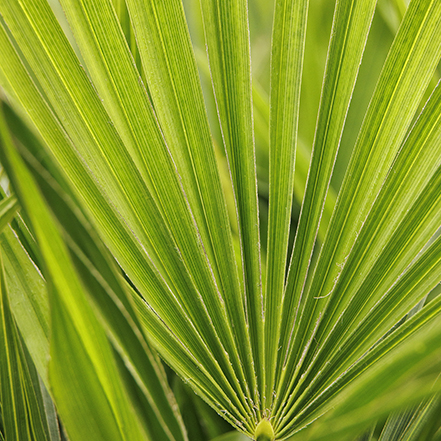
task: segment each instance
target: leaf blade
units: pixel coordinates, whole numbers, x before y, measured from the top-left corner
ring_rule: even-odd
[[[283,311],[282,328],[290,330],[282,336],[278,373],[283,377],[290,372],[286,365],[293,364],[299,361],[302,341],[302,332],[301,323],[307,298],[304,293],[306,281],[328,189],[348,110],[357,78],[359,69],[375,8],[376,1],[352,2],[342,2],[336,3],[325,72],[318,118],[308,178],[288,274],[284,297],[285,306]],[[287,382],[282,378],[277,388],[282,391]]]
[[[203,245],[218,285],[224,298],[229,317],[235,328],[236,345],[246,372],[249,390],[254,390],[255,378],[250,357],[249,338],[246,328],[242,294],[240,289],[231,233],[222,189],[196,65],[185,18],[181,2],[171,1],[166,3],[144,2],[137,0],[130,0],[128,4],[139,46],[140,53],[155,109],[163,133],[174,159],[193,213]],[[165,22],[169,26],[160,26]]]
[[[201,4],[208,57],[219,118],[235,195],[242,254],[242,263],[247,313],[255,366],[258,377],[262,379],[257,388],[261,397],[263,396],[263,302],[261,281],[259,229],[255,159],[252,118],[251,75],[247,3],[243,0],[235,1],[202,0]]]
[[[282,302],[284,286],[294,181],[294,171],[297,141],[301,82],[306,32],[308,1],[276,1],[273,28],[271,65],[270,119],[269,194],[267,279],[265,305],[265,365],[266,385],[264,406],[269,409],[272,404],[279,339],[282,318],[280,304]]]

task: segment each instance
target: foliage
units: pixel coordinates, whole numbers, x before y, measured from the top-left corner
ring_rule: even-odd
[[[273,18],[267,2],[239,0],[161,1],[139,0],[48,0],[3,0],[0,4],[0,160],[7,177],[0,204],[1,286],[1,438],[8,440],[167,440],[171,441],[254,438],[258,441],[292,439],[327,440],[353,438],[366,431],[361,439],[388,441],[439,438],[440,302],[436,289],[441,280],[441,88],[435,84],[441,55],[441,2],[434,0],[411,0],[407,8],[401,0],[345,0],[313,2],[306,0],[275,0]],[[239,431],[230,435],[213,410]],[[329,45],[318,31],[331,26]],[[379,29],[387,33],[391,48],[385,48]]]

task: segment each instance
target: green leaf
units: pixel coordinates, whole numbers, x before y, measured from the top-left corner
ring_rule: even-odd
[[[316,331],[315,338],[321,342],[321,347],[315,354],[302,381],[310,389],[319,387],[317,383],[312,386],[312,378],[320,372],[323,381],[327,381],[348,367],[372,345],[421,298],[407,297],[402,292],[400,297],[390,297],[396,286],[385,297],[384,294],[397,279],[404,276],[417,255],[439,227],[441,220],[439,214],[441,206],[441,163],[439,159],[441,152],[440,144],[441,134],[441,89],[438,86],[400,151],[349,256],[345,265],[334,287],[333,296],[328,304],[328,312]],[[433,288],[441,279],[435,276],[427,290]]]
[[[167,253],[161,253],[162,258],[175,260],[173,265],[166,265],[169,270],[180,266],[178,281],[182,279],[182,265],[168,232],[159,218],[155,206],[152,213],[146,206],[151,207],[149,199],[139,196],[149,193],[123,145],[88,78],[45,2],[36,11],[31,9],[36,15],[35,19],[39,24],[40,14],[44,13],[45,19],[38,34],[19,4],[13,3],[4,6],[3,16],[11,18],[10,24],[33,69],[40,79],[51,105],[57,113],[57,118],[63,123],[66,133],[62,129],[34,87],[4,31],[0,33],[2,40],[2,57],[9,61],[2,66],[5,70],[4,75],[17,95],[26,110],[30,109],[30,115],[43,137],[49,144],[54,154],[67,170],[70,179],[74,181],[78,190],[86,200],[89,211],[93,211],[97,223],[101,225],[101,230],[108,238],[108,243],[112,243],[112,229],[121,222],[120,216],[128,223],[138,239],[159,268],[164,268],[157,256],[158,251],[151,244],[152,235],[164,236],[157,241],[170,249]],[[154,221],[160,222],[152,231],[145,229]],[[84,178],[84,161],[88,161],[86,171],[90,178]],[[94,185],[83,183],[85,179],[94,181]],[[107,207],[109,197],[112,201],[112,208]],[[49,37],[50,44],[41,45]],[[117,252],[122,263],[126,260]],[[151,215],[147,222],[145,214]],[[126,225],[117,230],[127,229]],[[94,196],[89,195],[94,190]]]
[[[1,389],[2,419],[5,436],[9,440],[26,441],[36,439],[44,441],[49,439],[49,433],[44,411],[38,378],[33,382],[32,375],[36,377],[35,367],[27,357],[9,304],[8,291],[2,257],[0,255],[1,301],[0,361],[1,371]]]
[[[395,363],[392,353],[394,348],[402,347],[405,352],[407,341],[411,335],[418,331],[418,335],[424,338],[424,331],[428,329],[441,310],[441,297],[438,297],[395,329],[361,357],[347,370],[332,381],[327,388],[309,403],[309,413],[308,407],[295,418],[301,417],[300,424],[306,424],[323,413],[323,404],[338,400],[335,394],[344,395],[344,388],[358,377],[373,375],[376,365],[380,366],[384,363]],[[426,279],[425,267],[432,269],[427,274],[427,279],[433,281],[436,277],[439,281],[440,250],[441,242],[438,238],[425,253],[424,258],[395,285],[393,291],[399,293],[403,291],[406,298],[406,289],[410,289],[417,299],[421,297],[422,292],[426,294]],[[414,389],[410,388],[407,394],[404,381],[402,392],[405,396],[405,401],[400,402],[400,395],[385,398],[383,403],[378,408],[373,404],[370,409],[373,413],[371,421],[390,411],[395,410],[429,393],[432,383],[427,383],[423,389],[418,380]],[[371,394],[380,396],[386,384],[379,381],[376,388]],[[421,281],[414,285],[414,275]],[[418,358],[415,353],[414,363],[418,362]],[[369,420],[371,413],[367,413],[365,417]],[[417,351],[421,348],[425,345],[417,345]],[[401,369],[398,360],[396,369]],[[306,419],[301,420],[302,414],[306,415]],[[385,356],[390,362],[383,362]],[[376,384],[375,380],[371,385]],[[377,400],[382,401],[381,397]]]
[[[420,408],[411,424],[407,429],[403,439],[407,441],[415,441],[419,439],[432,439],[441,426],[439,419],[439,414],[441,410],[441,401],[439,395],[437,395],[429,399],[426,403],[421,405]]]
[[[15,215],[19,207],[17,199],[13,196],[8,196],[10,197],[5,198],[0,201],[0,231],[3,231],[6,225],[11,222]]]
[[[22,101],[24,107],[34,109],[31,113],[33,121],[74,184],[100,232],[124,269],[141,294],[148,300],[149,306],[143,301],[136,303],[145,321],[148,317],[149,328],[153,327],[161,333],[159,340],[163,340],[164,334],[171,337],[173,341],[166,344],[166,349],[161,351],[162,355],[180,370],[185,378],[200,377],[201,367],[200,359],[215,375],[216,380],[205,371],[201,380],[205,388],[219,390],[231,390],[231,386],[226,380],[217,362],[204,343],[201,336],[190,321],[180,301],[170,290],[163,278],[166,274],[159,275],[158,269],[150,259],[151,255],[146,255],[145,247],[150,243],[145,234],[153,235],[162,259],[167,263],[168,272],[175,282],[170,285],[179,292],[186,293],[191,308],[195,306],[190,296],[194,289],[175,247],[161,224],[155,224],[156,217],[149,211],[142,211],[145,206],[144,190],[138,189],[134,190],[132,184],[137,182],[131,170],[121,175],[125,180],[121,183],[110,175],[98,174],[106,185],[118,184],[116,195],[111,189],[112,205],[108,203],[108,197],[97,182],[97,173],[101,173],[107,169],[108,165],[102,158],[99,148],[93,155],[95,165],[90,163],[86,168],[82,157],[78,157],[69,137],[63,131],[31,82],[4,32],[0,28],[0,37],[3,43],[0,47],[8,61],[4,66],[7,77]],[[130,195],[138,199],[138,203],[133,203],[132,208],[120,204],[119,192],[129,190]],[[135,207],[151,228],[144,230],[137,227],[138,223],[132,223],[133,215],[131,210]],[[92,137],[85,143],[76,133],[71,125],[67,127],[70,136],[77,140],[80,147],[95,145],[96,138]],[[126,161],[119,151],[107,150],[117,167],[127,165]],[[51,64],[47,69],[46,74],[53,74],[52,82],[47,84],[49,94],[58,80],[57,72]],[[76,106],[70,106],[69,110],[74,121],[83,126],[85,121],[80,115]],[[224,408],[234,408],[231,400],[210,400],[214,407],[217,403]],[[91,118],[83,129],[89,129],[90,125],[99,122],[96,118],[101,114],[98,107],[96,116]],[[70,81],[66,67],[62,64],[65,79]],[[110,125],[98,125],[97,129],[110,130]],[[45,157],[49,153],[33,152],[38,157]],[[85,89],[82,92],[86,93],[91,84],[82,82]],[[188,360],[190,350],[197,358]],[[183,372],[181,360],[186,360],[186,368]],[[32,49],[38,51],[38,39]],[[59,100],[53,100],[54,105],[59,106]],[[65,112],[67,104],[58,110]],[[74,63],[70,67],[73,71],[77,68]],[[77,99],[85,99],[80,92]],[[90,174],[89,167],[93,168],[94,174]],[[128,228],[127,223],[131,225],[133,232]],[[94,99],[94,95],[90,95],[91,103]],[[234,410],[236,420],[239,414]],[[57,56],[56,50],[51,55]],[[63,88],[58,91],[63,94]]]
[[[88,141],[98,149],[98,157],[90,157],[90,149],[87,153],[87,162],[100,160],[100,166],[93,170],[99,177],[110,165],[113,169],[120,168],[117,181],[118,191],[126,193],[137,217],[141,217],[142,236],[160,258],[161,267],[173,272],[172,282],[187,313],[193,320],[200,334],[210,347],[235,391],[240,390],[240,384],[235,372],[240,374],[242,369],[238,358],[223,301],[214,280],[176,170],[173,161],[165,144],[154,114],[131,58],[110,2],[101,3],[99,8],[75,2],[65,1],[63,5],[72,29],[96,87],[126,148],[115,140],[116,132],[109,125],[101,103],[97,98],[89,82],[73,59],[71,52],[52,19],[53,29],[43,26],[35,28],[26,22],[25,13],[38,21],[43,10],[49,16],[46,5],[27,2],[20,7],[13,3],[6,6],[6,21],[10,27],[18,17],[22,26],[32,35],[36,28],[39,36],[31,35],[34,40],[52,39],[54,35],[58,37],[59,52],[54,44],[43,47],[40,55],[49,61],[43,75],[51,74],[65,96],[64,84],[77,91],[69,95],[65,98],[72,102],[79,126],[87,132]],[[83,113],[85,104],[77,106],[86,96],[95,103],[95,113],[85,119]],[[247,406],[242,394],[233,393],[233,398],[239,402],[241,407]],[[96,137],[89,131],[93,123],[98,124]],[[157,304],[164,301],[156,298],[152,305],[159,310],[164,307]],[[55,85],[46,83],[48,97]],[[157,248],[160,243],[169,248],[160,253]],[[106,34],[113,28],[111,44]],[[99,178],[100,185],[107,185],[108,180]],[[109,143],[104,142],[103,135],[112,137]],[[115,177],[110,176],[109,182],[115,184]],[[22,39],[21,30],[14,28]],[[133,258],[129,263],[122,267],[133,265]],[[60,61],[60,52],[66,54]],[[231,362],[236,367],[236,371],[232,370]],[[123,179],[124,186],[120,184],[119,179]],[[54,70],[53,59],[57,60]],[[65,59],[70,62],[69,70]],[[39,61],[35,60],[35,69]],[[111,157],[108,163],[106,155]],[[28,52],[35,51],[29,47]]]
[[[131,53],[135,61],[138,70],[143,80],[145,80],[145,76],[144,72],[142,68],[140,56],[135,35],[127,7],[126,0],[112,0],[113,5],[116,13],[118,17],[120,24],[128,45]],[[151,92],[148,89],[149,97]]]
[[[253,101],[253,106],[254,128],[256,140],[256,162],[259,190],[259,197],[268,197],[269,177],[269,166],[268,162],[269,146],[269,99],[261,84],[253,77],[253,87],[252,91]],[[296,201],[301,204],[305,190],[310,160],[310,152],[300,137],[297,141],[296,157],[293,194]],[[336,196],[334,189],[329,187],[327,197],[325,203],[319,228],[318,237],[320,241],[323,241],[335,202]],[[200,49],[196,48],[195,54],[199,70],[203,80],[211,81],[210,70],[207,61],[206,53]]]
[[[83,439],[88,436],[98,440],[103,439],[140,440],[144,438],[120,382],[107,338],[88,303],[82,286],[74,271],[68,252],[32,178],[15,151],[5,123],[2,109],[2,116],[0,120],[0,131],[2,143],[2,163],[7,167],[9,177],[21,203],[29,217],[43,256],[46,276],[50,282],[51,326],[49,377],[52,391],[58,408],[71,439]]]
[[[412,408],[402,412],[395,414],[391,415],[386,422],[384,426],[378,441],[392,441],[401,439],[402,436],[406,429],[412,422],[412,420],[415,416],[416,410]]]
[[[116,270],[106,257],[107,252],[85,217],[81,215],[73,200],[61,190],[68,185],[52,163],[43,153],[42,147],[38,145],[38,141],[9,110],[7,114],[8,122],[23,145],[27,145],[28,151],[25,155],[28,164],[54,214],[62,227],[68,245],[71,252],[71,257],[83,282],[100,312],[101,317],[105,322],[107,331],[139,388],[147,400],[147,405],[151,410],[155,424],[164,428],[167,439],[183,441],[185,430],[182,426],[179,415],[175,411],[176,404],[165,381],[161,365],[147,343],[140,325],[127,294],[121,286],[121,281],[115,276]],[[40,165],[34,155],[45,159]]]
[[[265,408],[270,408],[272,403],[279,342],[277,337],[280,333],[282,315],[280,305],[283,295],[293,194],[295,157],[298,125],[303,55],[305,44],[308,1],[282,0],[276,2],[273,29],[271,65],[270,124],[270,148],[268,237],[267,244],[268,251],[265,308],[265,375],[266,387],[263,399]],[[279,207],[286,207],[282,211]]]
[[[305,300],[303,294],[313,249],[335,159],[338,149],[347,112],[357,77],[359,67],[375,7],[375,2],[366,1],[362,2],[337,2],[334,14],[333,29],[328,55],[318,119],[308,180],[293,251],[286,289],[287,306],[284,318],[284,324],[291,329],[291,333],[296,333],[297,320],[288,318],[301,316]],[[286,364],[287,338],[291,338],[292,334],[287,333],[282,348],[281,357],[285,357],[284,364]]]
[[[344,182],[340,191],[333,217],[313,275],[313,279],[305,296],[305,306],[301,313],[296,348],[304,348],[311,345],[307,361],[311,360],[317,343],[313,338],[317,328],[317,323],[332,295],[334,286],[349,253],[391,165],[411,122],[426,85],[428,84],[441,54],[441,37],[437,31],[441,21],[441,8],[437,1],[414,1],[410,5],[398,34],[391,49],[359,135]],[[288,362],[292,372],[297,363],[306,357],[306,350],[292,351],[292,358]],[[292,392],[292,388],[285,388],[284,397]],[[288,374],[293,386],[296,378]],[[302,371],[297,367],[297,373]]]
[[[431,327],[426,326],[389,354],[373,368],[361,375],[345,392],[340,393],[340,397],[330,404],[330,408],[334,409],[324,420],[321,426],[311,430],[310,440],[345,439],[350,435],[376,419],[407,404],[414,404],[420,398],[432,392],[438,391],[441,385],[438,379],[441,362],[436,342],[439,338],[440,330],[438,322]]]
[[[260,397],[264,397],[264,372],[263,349],[264,342],[263,325],[263,300],[262,291],[256,173],[254,143],[253,134],[251,72],[247,2],[243,0],[202,0],[201,4],[207,50],[218,114],[235,197],[241,245],[241,252],[247,315],[255,368],[258,380],[257,389]],[[252,391],[254,399],[257,395],[257,391]]]
[[[60,427],[59,425],[58,416],[52,399],[48,391],[42,381],[40,377],[38,377],[39,382],[42,395],[42,400],[44,408],[46,415],[46,419],[48,423],[49,435],[50,441],[61,441]]]
[[[7,228],[0,235],[0,244],[2,252],[4,269],[10,296],[10,306],[24,342],[30,354],[39,374],[47,388],[49,387],[47,368],[49,353],[49,318],[50,314],[46,287],[41,274],[37,269],[20,243],[11,228]]]
[[[376,426],[377,425],[373,424],[370,429],[369,429],[361,436],[356,439],[356,441],[374,441],[376,438],[374,436]]]
[[[367,316],[360,326],[359,332],[354,333],[354,338],[348,340],[346,344],[337,349],[333,357],[329,356],[329,364],[320,371],[313,377],[306,376],[309,381],[308,386],[294,405],[289,407],[289,411],[284,419],[289,421],[289,425],[304,425],[321,413],[322,406],[348,385],[359,375],[376,363],[381,363],[381,358],[387,355],[391,349],[404,340],[408,336],[417,331],[437,314],[440,310],[441,298],[436,299],[400,326],[389,333],[388,337],[376,344],[373,348],[368,345],[361,348],[358,357],[349,357],[359,349],[358,345],[371,337],[365,330],[376,328],[381,322],[375,313],[381,312],[388,320],[383,331],[373,333],[372,337],[378,339],[395,324],[400,317],[399,313],[394,315],[393,305],[402,306],[405,314],[413,304],[424,297],[438,283],[441,265],[441,237],[438,237],[413,264],[400,279],[384,296],[384,304],[378,304],[371,316]],[[342,368],[348,361],[355,360],[346,370]]]
[[[306,318],[305,309],[308,305],[307,297],[304,292],[311,259],[329,184],[349,105],[351,99],[374,11],[376,1],[359,1],[338,1],[335,8],[332,35],[329,48],[319,113],[309,173],[292,255],[284,297],[284,307],[279,309],[283,312],[281,328],[286,330],[280,341],[281,349],[278,355],[278,377],[282,376],[278,385],[277,396],[282,399],[284,390],[293,372],[293,367],[299,363],[303,333],[306,328],[300,325]],[[296,341],[291,345],[293,336],[296,336]]]
[[[252,369],[251,352],[248,333],[246,328],[242,294],[240,288],[229,222],[211,137],[195,60],[181,2],[173,0],[166,3],[144,2],[137,0],[129,0],[128,7],[132,18],[142,60],[157,117],[174,160],[196,223],[206,253],[226,306],[229,318],[235,329],[236,347],[241,357],[242,364],[247,370],[248,390],[255,390],[255,374]],[[161,23],[169,23],[166,28]]]
[[[396,413],[389,417],[380,435],[379,441],[394,441],[427,440],[431,439],[440,426],[439,419],[440,404],[441,400],[436,396],[423,401],[420,405],[402,412]]]
[[[189,2],[140,0],[61,0],[67,22],[57,0],[6,0],[0,3],[0,84],[17,115],[4,105],[6,122],[0,121],[2,159],[23,210],[18,214],[3,202],[5,226],[0,236],[12,313],[36,369],[29,369],[38,409],[43,409],[56,441],[56,414],[40,382],[47,384],[72,438],[186,440],[186,432],[157,354],[210,406],[244,434],[259,439],[285,439],[294,433],[320,439],[353,437],[370,428],[361,439],[372,439],[373,424],[405,405],[412,405],[437,391],[440,362],[436,343],[441,301],[432,290],[441,280],[441,239],[436,233],[441,221],[441,88],[436,88],[419,119],[416,115],[432,88],[431,79],[441,56],[441,7],[437,0],[412,0],[390,52],[364,120],[331,221],[332,191],[328,191],[340,142],[344,154],[352,146],[372,88],[393,34],[382,19],[374,25],[354,102],[349,109],[376,2],[372,0],[316,1],[298,0],[277,0],[274,18],[270,108],[266,94],[268,67],[270,4],[262,0],[249,4],[265,12],[265,18],[248,10],[248,0],[200,0],[217,115],[222,133],[213,142],[201,88],[184,9]],[[311,41],[322,41],[305,57],[305,28],[327,32],[334,3],[335,11],[319,113],[307,111],[316,108],[326,44],[322,36],[306,37],[306,49]],[[185,423],[200,419],[188,436],[206,441],[204,410],[183,399]],[[298,223],[289,268],[285,265],[294,234],[288,230]],[[418,439],[422,425],[416,423],[408,435]],[[259,238],[269,233],[263,244],[262,269]],[[340,170],[347,161],[344,156],[336,162]],[[256,81],[252,87],[250,53]],[[310,132],[317,120],[314,143]],[[216,147],[224,142],[226,156]],[[304,192],[300,218],[298,201]],[[260,150],[255,156],[254,135]]]

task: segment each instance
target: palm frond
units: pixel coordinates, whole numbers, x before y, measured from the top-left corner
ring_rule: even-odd
[[[309,89],[308,29],[318,6],[307,0],[275,0],[269,82],[252,77],[249,9],[247,0],[199,0],[207,55],[193,44],[182,0],[59,0],[71,29],[67,36],[47,0],[4,0],[0,5],[0,85],[4,92],[0,122],[0,156],[13,193],[0,202],[2,271],[3,365],[32,366],[23,383],[2,381],[2,413],[13,422],[10,411],[26,414],[27,422],[45,399],[39,388],[30,405],[23,398],[39,372],[71,440],[117,439],[185,441],[190,436],[205,441],[201,428],[187,433],[184,423],[193,419],[177,411],[177,401],[185,407],[185,388],[175,388],[179,399],[174,398],[158,355],[204,400],[239,431],[260,441],[307,437],[312,440],[351,438],[399,407],[413,405],[438,391],[441,298],[435,297],[401,320],[441,282],[441,86],[433,83],[441,56],[441,3],[435,0],[411,0],[407,9],[403,1],[336,0],[317,117],[302,115],[302,110],[316,106],[303,98],[319,94]],[[376,9],[395,36],[360,128],[351,122],[358,76]],[[346,143],[359,131],[337,198],[331,183],[340,145]],[[424,432],[420,422],[438,409],[435,399],[412,414],[416,424],[406,426],[409,440]],[[206,99],[213,96],[222,137],[218,137]],[[402,426],[404,414],[387,422],[382,437]],[[43,417],[41,439],[54,439]],[[309,132],[315,119],[315,134],[309,151]],[[213,92],[203,87],[209,78]]]

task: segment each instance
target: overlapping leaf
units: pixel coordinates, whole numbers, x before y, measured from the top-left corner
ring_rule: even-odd
[[[2,421],[4,437],[8,440],[26,441],[34,439],[45,441],[55,441],[60,439],[57,430],[58,421],[54,420],[51,425],[46,417],[43,395],[43,390],[34,365],[30,357],[26,355],[26,348],[23,344],[9,304],[8,290],[3,262],[0,258],[1,270],[1,330],[0,334],[1,346],[0,352],[1,382]]]

